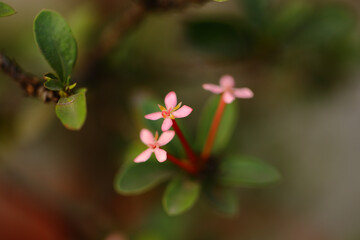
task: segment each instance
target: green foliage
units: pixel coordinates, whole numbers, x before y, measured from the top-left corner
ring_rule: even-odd
[[[220,164],[220,170],[218,178],[219,183],[226,186],[241,187],[255,187],[267,185],[279,181],[281,177],[279,173],[275,168],[268,164],[256,158],[247,156],[234,156],[224,159]]]
[[[197,199],[199,195],[200,190],[200,186],[199,182],[183,177],[176,177],[169,183],[166,189],[165,193],[163,197],[163,205],[166,212],[170,215],[177,215],[182,213],[189,209],[193,206]]]
[[[170,178],[174,173],[174,169],[170,167],[168,163],[160,163],[155,160],[153,156],[148,161],[141,163],[131,163],[126,166],[123,170],[118,173],[115,179],[115,187],[116,191],[122,194],[139,194],[151,189],[152,188]]]
[[[232,103],[226,105],[217,133],[213,147],[212,152],[213,154],[217,154],[226,147],[230,140],[233,134],[236,124],[238,115],[238,111],[237,102],[235,101]],[[204,145],[209,132],[210,127],[218,105],[221,96],[214,96],[210,98],[203,110],[200,118],[197,136],[196,146],[199,151],[201,151]]]
[[[0,17],[3,17],[12,15],[16,13],[14,9],[10,6],[2,2],[0,2]]]
[[[52,79],[47,81],[44,83],[44,85],[47,89],[55,91],[59,91],[63,89],[64,85],[63,84],[60,80],[56,79]]]
[[[85,89],[79,89],[74,95],[72,89],[76,86],[76,82],[70,85],[72,71],[76,61],[77,55],[77,45],[70,28],[62,16],[55,12],[48,10],[42,10],[36,17],[34,21],[34,33],[36,42],[45,58],[56,73],[57,75],[50,73],[44,75],[45,80],[44,85],[47,89],[54,91],[58,91],[61,97],[56,106],[56,114],[66,128],[73,130],[80,130],[85,121],[87,112],[86,105]]]
[[[215,209],[227,215],[233,215],[237,213],[238,211],[238,197],[235,190],[234,189],[217,186],[210,186],[206,188],[205,187],[204,192],[205,196],[209,204]]]
[[[70,28],[62,16],[55,12],[48,10],[44,10],[39,13],[35,19],[34,24],[34,28],[35,38],[38,45],[42,53],[48,62],[57,74],[59,78],[64,85],[69,85],[68,78],[72,73],[74,65],[76,61],[77,55],[77,45]]]
[[[86,105],[86,96],[85,98],[86,89],[82,88],[77,91],[77,93],[68,97],[61,97],[58,102],[56,106],[56,116],[60,119],[64,126],[70,130],[80,130],[83,125],[85,121],[87,112]]]

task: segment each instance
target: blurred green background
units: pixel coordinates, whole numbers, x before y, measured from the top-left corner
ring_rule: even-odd
[[[7,0],[17,11],[16,15],[0,19],[0,50],[15,59],[25,70],[40,76],[51,70],[36,47],[32,31],[33,19],[41,9],[48,8],[60,12],[68,21],[78,42],[80,52],[74,76],[80,80],[80,85],[88,88],[88,118],[81,132],[67,131],[56,118],[53,104],[45,104],[36,99],[27,98],[13,80],[0,73],[0,234],[3,239],[52,239],[163,240],[167,239],[318,240],[360,240],[360,147],[360,81],[360,34],[359,23],[360,3],[355,0],[288,1],[272,0],[231,0],[222,3],[212,2],[179,10],[149,12],[141,22],[119,40],[117,46],[91,69],[84,68],[102,30],[126,13],[131,1],[94,0],[90,1],[50,0]],[[240,212],[235,216],[229,218],[214,211],[202,200],[192,210],[179,217],[167,217],[160,204],[163,186],[142,195],[129,197],[116,194],[113,188],[113,180],[129,144],[138,137],[140,126],[135,115],[138,101],[147,95],[161,98],[172,89],[184,103],[194,108],[193,113],[183,122],[191,131],[196,128],[200,111],[210,94],[200,88],[203,83],[216,83],[223,74],[233,74],[239,87],[247,86],[255,92],[254,100],[239,101],[240,115],[239,122],[229,149],[234,152],[257,156],[274,165],[284,175],[281,183],[263,189],[243,189],[239,191]]]

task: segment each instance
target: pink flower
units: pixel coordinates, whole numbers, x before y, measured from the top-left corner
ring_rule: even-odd
[[[143,143],[148,146],[148,149],[147,149],[136,157],[134,160],[135,163],[144,162],[148,160],[153,152],[154,152],[156,157],[159,162],[163,162],[168,159],[167,158],[167,152],[164,150],[159,148],[165,145],[171,141],[175,135],[175,131],[167,131],[162,133],[160,137],[159,136],[157,131],[154,138],[153,134],[147,129],[142,129],[140,132],[140,138]]]
[[[175,92],[171,90],[165,97],[165,104],[166,108],[160,105],[158,105],[161,111],[162,112],[157,112],[145,115],[145,118],[148,119],[153,120],[157,120],[161,118],[165,118],[164,119],[161,129],[162,131],[166,131],[169,130],[172,125],[173,124],[172,119],[178,118],[182,118],[186,117],[191,113],[193,109],[186,105],[181,106],[181,101],[177,106],[177,97]]]
[[[213,84],[203,84],[202,88],[203,87],[206,91],[207,90],[216,94],[218,94],[223,93],[222,97],[225,103],[229,104],[235,100],[235,98],[252,98],[254,94],[253,93],[249,88],[234,88],[235,82],[232,76],[228,75],[225,75],[221,77],[220,82],[220,86]]]

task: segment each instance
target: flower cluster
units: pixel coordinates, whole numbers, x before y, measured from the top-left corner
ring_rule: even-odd
[[[177,118],[182,118],[186,117],[191,113],[193,109],[186,105],[183,105],[181,108],[182,103],[177,104],[177,97],[175,92],[171,91],[166,95],[164,100],[166,108],[161,105],[158,105],[161,111],[145,115],[145,118],[151,120],[157,120],[163,118],[164,120],[161,129],[163,132],[160,137],[157,131],[154,136],[148,129],[142,129],[140,132],[140,138],[143,143],[148,146],[148,149],[143,152],[134,159],[134,162],[143,162],[148,160],[154,151],[156,159],[160,162],[164,162],[167,158],[167,152],[160,148],[168,143],[172,140],[175,135],[175,131],[168,131],[173,125],[173,121]]]
[[[235,98],[253,98],[253,92],[248,88],[234,88],[235,82],[232,76],[226,75],[220,79],[220,85],[210,84],[203,84],[203,88],[216,94],[222,94],[221,100],[218,109],[217,114],[220,116],[215,116],[213,122],[210,132],[201,157],[196,157],[177,124],[175,119],[188,117],[193,110],[193,109],[186,105],[182,106],[182,102],[178,103],[176,94],[173,90],[166,95],[164,101],[166,106],[158,105],[160,110],[160,111],[145,115],[145,119],[153,120],[164,119],[161,128],[163,132],[160,136],[157,131],[154,136],[148,129],[142,129],[140,132],[140,140],[149,147],[134,159],[136,163],[147,161],[153,153],[159,162],[163,162],[168,159],[180,167],[189,172],[197,172],[195,171],[191,171],[198,167],[200,160],[206,160],[211,150],[212,146],[217,130],[225,105],[229,104],[235,100]],[[185,150],[191,163],[187,164],[174,157],[161,148],[168,143],[174,138],[175,134],[177,135]],[[168,129],[172,127],[174,131]]]

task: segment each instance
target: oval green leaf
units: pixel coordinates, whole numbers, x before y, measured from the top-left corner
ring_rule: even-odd
[[[238,110],[236,100],[232,104],[227,104],[222,117],[221,122],[219,126],[215,140],[212,151],[212,153],[217,153],[225,148],[229,142],[234,132],[238,115]],[[219,102],[220,96],[213,96],[208,102],[204,108],[200,118],[197,136],[196,147],[200,152],[204,145],[208,135],[210,127],[212,123]]]
[[[233,156],[225,159],[220,163],[219,183],[226,186],[243,187],[254,187],[267,185],[279,181],[281,177],[278,171],[273,167],[265,162],[253,157],[245,156]]]
[[[174,173],[174,169],[170,165],[166,163],[160,163],[155,160],[153,156],[147,161],[142,163],[130,163],[125,166],[116,176],[114,185],[117,192],[125,195],[140,194],[148,190],[165,181],[171,177]],[[138,151],[137,154],[141,154],[141,151]]]
[[[44,83],[44,87],[45,87],[50,90],[55,91],[59,91],[63,89],[64,87],[63,83],[60,80],[56,79],[50,79],[45,82]]]
[[[177,177],[172,180],[168,185],[166,189],[165,193],[163,197],[163,205],[166,212],[170,215],[178,215],[184,212],[192,207],[198,198],[200,190],[200,185],[197,181],[189,179],[182,177]]]
[[[2,2],[0,2],[0,17],[3,17],[12,15],[16,13],[14,9],[10,6]]]
[[[56,114],[66,128],[70,130],[80,130],[84,123],[86,119],[87,110],[86,107],[86,97],[85,95],[86,89],[82,88],[84,89],[79,89],[77,93],[68,97],[64,97],[60,98],[56,106]]]
[[[35,19],[34,24],[34,29],[35,39],[42,53],[50,65],[54,70],[57,74],[62,82],[67,85],[68,84],[67,80],[69,75],[71,75],[77,56],[77,45],[70,28],[62,16],[55,12],[48,10],[44,10],[39,13]]]

